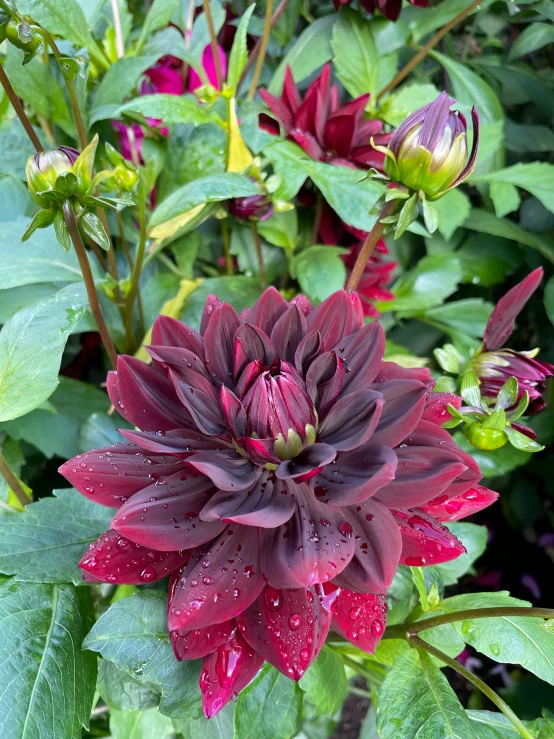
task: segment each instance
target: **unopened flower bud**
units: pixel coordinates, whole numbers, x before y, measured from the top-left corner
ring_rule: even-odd
[[[10,20],[5,27],[5,36],[12,45],[24,51],[25,55],[24,63],[30,61],[40,49],[43,41],[41,36],[38,32],[34,30],[28,25],[15,20]]]
[[[423,107],[412,114],[399,126],[389,144],[384,166],[384,170],[391,180],[404,185],[413,190],[423,192],[429,201],[436,200],[441,197],[449,190],[467,179],[475,168],[479,136],[479,123],[476,108],[472,108],[473,130],[473,143],[471,153],[468,155],[467,138],[467,126],[465,118],[459,111],[453,112],[449,107],[455,102],[443,91],[434,102]]]
[[[473,446],[481,450],[492,451],[503,447],[508,441],[508,437],[504,430],[485,428],[477,421],[470,424],[465,425],[463,429],[464,436]]]
[[[273,213],[274,209],[271,201],[268,196],[263,194],[244,197],[235,198],[228,201],[227,206],[229,213],[239,220],[263,221],[270,217]]]
[[[56,149],[45,150],[30,157],[26,166],[26,176],[30,193],[40,207],[49,207],[51,201],[42,194],[54,189],[59,176],[65,173],[73,171],[73,167],[79,156],[79,152],[71,147],[61,146]]]

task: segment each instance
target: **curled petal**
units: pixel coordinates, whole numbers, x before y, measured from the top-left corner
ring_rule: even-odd
[[[245,309],[241,315],[241,320],[259,328],[265,335],[270,336],[277,322],[289,309],[287,302],[274,287],[271,286],[265,290],[251,308]]]
[[[219,647],[228,643],[236,633],[237,627],[235,619],[231,619],[222,623],[216,624],[202,628],[191,630],[175,630],[170,632],[170,637],[175,655],[178,661],[199,659],[208,655],[215,651]]]
[[[235,380],[238,380],[246,366],[252,362],[260,359],[264,366],[270,366],[274,358],[274,350],[268,337],[262,330],[255,326],[248,324],[243,324],[237,331],[235,335],[234,348],[234,372]]]
[[[317,410],[319,419],[322,420],[333,405],[340,392],[343,373],[343,369],[335,352],[325,352],[318,357],[311,365],[306,376],[306,387],[312,401]]]
[[[400,563],[410,566],[434,565],[450,561],[465,553],[466,549],[458,539],[444,526],[420,510],[409,509],[393,511],[402,536],[402,551]]]
[[[209,390],[213,383],[204,363],[200,357],[186,348],[160,345],[152,345],[145,348],[157,366],[162,366],[164,371],[168,368],[173,369],[179,378],[189,384]]]
[[[307,326],[309,331],[320,330],[324,350],[330,350],[342,339],[358,331],[363,325],[363,314],[360,321],[360,315],[349,294],[344,289],[334,293],[311,312],[307,319]]]
[[[132,584],[139,585],[160,580],[179,568],[187,562],[191,551],[154,551],[150,548],[141,546],[123,537],[116,530],[108,530],[95,542],[91,544],[78,566],[91,575],[98,581],[121,584]]]
[[[211,654],[204,657],[199,681],[202,698],[202,704],[204,715],[209,719],[215,715],[236,695],[251,682],[263,665],[264,658],[260,655],[246,643],[240,634],[236,633],[229,642],[220,646]]]
[[[206,388],[202,389],[186,383],[180,379],[179,375],[172,370],[169,370],[169,376],[174,386],[176,395],[181,403],[188,411],[195,424],[202,433],[210,436],[214,436],[222,433],[225,429],[224,421],[219,404],[211,388],[206,393]]]
[[[306,318],[314,309],[312,304],[305,295],[298,295],[290,301],[290,306],[296,306]]]
[[[438,521],[452,521],[461,519],[478,512],[491,505],[498,499],[499,495],[495,492],[484,487],[478,485],[455,497],[450,498],[445,494],[432,500],[420,509]]]
[[[238,619],[238,627],[245,640],[272,665],[286,676],[294,680],[299,680],[316,657],[324,644],[331,622],[331,614],[322,606],[314,588],[306,589],[284,590],[267,586],[256,600]]]
[[[435,384],[428,368],[404,368],[394,362],[388,362],[384,361],[381,365],[375,382],[378,383],[390,380],[416,380],[424,384],[431,391]]]
[[[456,394],[439,392],[440,393],[431,393],[426,396],[426,402],[422,418],[424,420],[429,421],[439,426],[452,419],[452,417],[448,410],[447,406],[451,405],[457,409],[461,408],[462,398]]]
[[[378,595],[353,592],[347,589],[341,589],[332,606],[332,628],[341,636],[352,642],[355,646],[369,654],[373,654],[384,632],[386,625],[387,604],[385,595]]]
[[[319,427],[319,436],[324,442],[333,446],[338,451],[351,450],[367,441],[372,435],[379,421],[383,406],[383,398],[381,394],[372,390],[359,390],[344,396],[337,401]]]
[[[301,340],[295,353],[295,367],[302,376],[306,376],[311,365],[322,352],[322,338],[320,332],[316,331],[311,331]]]
[[[295,354],[299,344],[306,334],[307,329],[305,316],[296,305],[291,305],[287,311],[281,315],[275,324],[271,333],[271,343],[274,348],[276,356],[294,365],[295,358]]]
[[[276,470],[275,475],[280,480],[299,478],[314,473],[332,462],[336,455],[336,450],[328,444],[317,443],[309,446],[292,459],[283,461]]]
[[[166,432],[145,432],[126,429],[119,429],[120,433],[127,439],[143,449],[161,454],[178,455],[184,458],[194,452],[206,450],[214,450],[222,446],[222,442],[211,437],[186,429],[177,429]]]
[[[206,329],[204,337],[204,347],[206,362],[209,371],[215,381],[219,384],[224,384],[233,389],[233,384],[234,342],[235,335],[241,324],[240,320],[234,309],[228,304],[224,303],[214,311]]]
[[[260,469],[253,465],[250,459],[241,456],[233,450],[227,451],[201,452],[188,458],[187,462],[212,480],[215,485],[222,490],[229,491],[238,491],[251,487],[259,477],[261,473]]]
[[[207,297],[206,301],[201,319],[200,328],[200,332],[203,338],[216,309],[223,305],[223,303],[216,295],[211,294]]]
[[[192,352],[200,358],[204,358],[203,347],[203,337],[195,331],[178,320],[168,316],[160,315],[154,323],[152,330],[152,344],[176,347],[182,347]]]
[[[112,521],[112,527],[122,535],[141,545],[163,551],[170,551],[193,548],[205,543],[221,532],[226,525],[219,521],[206,522],[199,520],[199,513],[215,491],[210,479],[200,475],[195,476],[188,470],[165,478],[160,478],[153,484],[133,496],[118,512]]]
[[[220,401],[227,424],[232,433],[235,438],[240,438],[246,434],[247,419],[246,412],[240,401],[233,392],[228,389],[225,385],[222,385],[220,391]]]
[[[186,566],[174,575],[170,588],[168,615],[168,630],[183,629],[189,630],[220,623],[236,616],[250,606],[262,590],[264,582],[259,564],[259,536],[257,528],[231,524],[218,537],[194,553]]]
[[[343,339],[334,348],[343,364],[343,374],[341,390],[341,395],[358,390],[368,389],[374,381],[382,364],[385,347],[385,339],[384,332],[380,323],[376,321],[365,326],[359,331]]]
[[[156,476],[160,477],[186,471],[184,462],[174,456],[147,454],[134,444],[119,444],[80,455],[65,463],[59,468],[59,472],[84,496],[102,505],[118,508],[124,504],[130,496],[151,485]]]
[[[384,406],[376,429],[372,440],[393,447],[402,442],[417,425],[421,417],[426,401],[426,390],[424,385],[416,380],[403,380],[392,380],[374,384],[373,389],[381,393],[384,398]]]

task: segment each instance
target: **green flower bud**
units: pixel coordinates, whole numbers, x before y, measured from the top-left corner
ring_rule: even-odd
[[[73,167],[79,156],[79,152],[71,147],[61,146],[57,149],[45,150],[30,157],[26,166],[26,176],[30,194],[40,207],[50,207],[51,199],[44,194],[55,189],[57,179],[62,174],[73,171]]]
[[[508,441],[508,437],[505,431],[487,428],[483,428],[480,422],[477,421],[470,424],[466,424],[463,429],[464,436],[476,448],[487,451],[492,451],[503,447]]]
[[[7,39],[11,44],[25,52],[25,61],[29,61],[41,48],[43,40],[40,34],[32,29],[29,25],[20,22],[16,20],[11,20],[6,24],[5,33]]]

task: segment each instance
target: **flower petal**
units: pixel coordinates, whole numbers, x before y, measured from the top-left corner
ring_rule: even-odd
[[[306,375],[306,388],[315,407],[316,407],[320,421],[322,420],[333,405],[340,392],[343,373],[342,365],[335,352],[324,352],[312,363]]]
[[[316,330],[310,332],[301,340],[295,353],[295,364],[296,368],[301,375],[305,376],[314,360],[322,353],[322,341],[320,332]]]
[[[226,525],[221,522],[205,522],[199,520],[199,513],[214,492],[213,485],[208,478],[187,471],[156,480],[154,484],[134,495],[118,512],[112,521],[112,527],[122,535],[141,545],[163,551],[174,551],[193,548],[203,544],[219,534]]]
[[[397,458],[395,452],[388,447],[370,441],[353,450],[341,453],[332,464],[325,467],[309,481],[316,496],[323,502],[336,506],[352,505],[370,497],[394,479],[397,465]]]
[[[141,546],[123,537],[116,530],[108,530],[95,542],[91,544],[80,562],[78,566],[99,581],[112,583],[140,585],[162,579],[185,564],[189,559],[190,551],[154,551],[150,548]]]
[[[350,295],[344,290],[338,290],[313,310],[307,318],[308,331],[319,330],[322,338],[323,350],[331,350],[342,339],[358,331],[363,325],[363,319],[353,303]]]
[[[376,429],[371,440],[393,447],[401,443],[418,424],[425,406],[426,398],[426,389],[424,385],[416,380],[392,380],[380,383],[375,383],[372,387],[384,396],[384,406]]]
[[[306,319],[300,309],[295,305],[291,305],[287,311],[281,315],[275,324],[271,332],[271,343],[274,348],[276,356],[292,364],[295,362],[295,354],[299,344],[306,334]]]
[[[402,551],[400,563],[405,565],[412,566],[434,565],[450,561],[465,553],[466,549],[456,537],[444,526],[422,511],[409,509],[393,511],[402,536]]]
[[[174,387],[176,396],[182,405],[186,408],[197,427],[204,434],[210,436],[214,436],[222,433],[225,429],[224,419],[218,401],[211,393],[182,381],[177,373],[170,369],[169,372],[169,377]]]
[[[461,519],[478,512],[491,505],[498,499],[499,494],[482,486],[475,486],[463,493],[452,498],[445,494],[432,500],[420,509],[438,521],[453,521]]]
[[[168,615],[168,630],[200,628],[225,621],[238,615],[254,602],[264,586],[264,581],[259,564],[259,536],[257,528],[231,524],[218,537],[195,552],[186,566],[174,575],[170,588]]]
[[[234,375],[236,382],[244,370],[252,361],[261,360],[264,366],[270,366],[274,358],[274,351],[268,336],[262,330],[255,326],[248,324],[243,324],[237,331],[235,335],[234,346]]]
[[[246,412],[241,402],[232,391],[228,389],[224,384],[220,389],[220,401],[227,424],[235,439],[242,437],[246,434],[247,422]]]
[[[183,458],[194,452],[206,450],[214,450],[221,447],[223,442],[202,434],[185,429],[177,429],[166,432],[145,432],[126,429],[119,429],[120,433],[127,439],[143,449],[161,454],[178,455]]]
[[[282,480],[303,477],[329,464],[335,459],[336,451],[334,447],[327,444],[319,443],[315,443],[305,448],[302,452],[292,459],[286,460],[281,463],[275,472],[277,478]]]
[[[207,297],[206,301],[201,319],[200,328],[200,332],[203,338],[216,309],[223,305],[223,303],[217,296],[211,294]]]
[[[429,421],[439,426],[452,419],[452,417],[447,408],[449,404],[458,409],[461,407],[462,398],[456,394],[439,392],[437,393],[432,392],[427,395],[425,407],[422,417],[423,420]]]
[[[241,456],[234,450],[211,452],[201,452],[188,458],[187,462],[212,480],[217,488],[227,491],[238,491],[251,487],[260,476],[261,470],[253,465],[249,459]]]
[[[118,508],[131,496],[152,484],[155,475],[159,477],[185,471],[185,465],[183,461],[173,456],[147,454],[134,444],[118,444],[79,455],[66,462],[59,468],[59,472],[84,496],[102,505]]]
[[[316,657],[324,644],[331,622],[331,614],[323,608],[314,588],[306,589],[283,590],[267,586],[258,598],[238,619],[238,627],[245,640],[271,664],[286,676],[294,680],[299,680]]]
[[[235,310],[228,304],[224,303],[214,311],[205,332],[204,339],[204,349],[206,361],[210,374],[218,384],[224,384],[232,389],[234,386],[233,379],[234,340],[236,332],[240,326],[241,322]]]
[[[168,316],[160,315],[154,323],[152,330],[152,344],[176,347],[181,347],[189,350],[199,357],[203,359],[203,339],[201,335],[188,326],[176,319]]]
[[[265,335],[270,336],[275,325],[281,316],[288,311],[288,304],[276,288],[270,286],[261,295],[251,308],[247,308],[241,315],[241,320],[248,324],[258,327]]]
[[[175,630],[170,632],[170,638],[175,656],[179,661],[199,659],[208,655],[215,651],[219,647],[228,643],[236,633],[237,627],[235,619],[231,619],[222,623],[216,624],[203,628],[192,630]]]
[[[368,389],[374,381],[382,364],[385,347],[385,341],[384,332],[379,322],[373,322],[366,325],[359,331],[343,339],[334,347],[343,365],[343,377],[341,389],[341,396],[356,390]]]
[[[373,654],[384,632],[386,625],[387,602],[385,595],[378,595],[353,592],[347,589],[341,589],[332,606],[332,627],[335,632],[352,642],[355,646],[369,654]]]
[[[337,401],[319,427],[319,436],[322,441],[333,446],[338,451],[345,451],[353,449],[367,441],[372,435],[378,424],[381,414],[384,400],[381,394],[372,390],[359,390],[344,396]]]

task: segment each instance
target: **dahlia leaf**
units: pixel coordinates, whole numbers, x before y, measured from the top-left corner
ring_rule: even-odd
[[[517,406],[513,411],[509,411],[507,415],[511,422],[515,421],[525,414],[525,410],[526,411],[529,404],[529,394],[527,390],[524,393]]]
[[[316,714],[321,715],[329,714],[333,716],[338,711],[345,697],[347,688],[347,682],[344,665],[340,655],[328,646],[324,646],[321,652],[299,682],[299,686],[305,693],[306,699],[315,706]]]
[[[175,660],[167,631],[167,595],[163,592],[148,590],[116,602],[99,619],[83,642],[83,648],[98,652],[143,685],[161,696],[160,711],[173,718],[199,717],[200,713],[200,697],[197,684],[200,668],[199,661],[179,662]]]
[[[172,17],[176,12],[180,6],[179,0],[154,0],[149,10],[143,25],[141,34],[135,51],[136,55],[142,48],[148,36],[157,30],[163,28],[168,25]]]
[[[481,710],[466,710],[470,720],[475,726],[475,730],[479,732],[480,739],[520,739],[521,735],[514,727],[511,721],[503,713]],[[537,719],[536,722],[522,722],[532,733],[533,737],[537,735],[536,730],[542,728],[542,719]]]
[[[122,670],[115,663],[102,658],[98,663],[98,674],[97,689],[101,697],[110,708],[120,711],[127,711],[144,710],[158,706],[160,698],[158,694],[146,687]]]
[[[266,665],[255,679],[240,695],[236,705],[234,721],[235,739],[258,739],[262,736],[266,739],[290,739],[298,730],[301,717],[303,694],[296,683],[283,675],[270,665]]]
[[[455,521],[457,522],[447,522],[444,524],[462,543],[466,550],[466,553],[460,555],[457,559],[438,565],[433,568],[440,576],[445,586],[452,585],[457,583],[460,578],[473,571],[473,564],[485,551],[487,542],[488,532],[487,527],[469,523]]]
[[[123,711],[112,708],[110,712],[110,733],[111,739],[150,739],[154,737],[158,739],[172,739],[175,735],[177,730],[172,719],[160,713],[157,708],[151,708],[147,710],[127,710]]]
[[[328,246],[316,246],[305,249],[291,260],[291,272],[299,282],[302,291],[312,300],[317,302],[325,300],[333,293],[343,287],[346,277],[346,268],[341,259],[341,254],[347,253],[345,249]]]
[[[89,501],[72,489],[54,491],[55,495],[31,504],[23,512],[15,514],[0,510],[0,524],[3,533],[0,542],[0,572],[15,576],[16,581],[44,582],[83,584],[78,564],[86,546],[96,540],[108,526],[113,511]]]
[[[427,654],[412,649],[397,660],[388,673],[379,693],[379,704],[377,716],[377,727],[382,739],[397,739],[401,736],[406,738],[435,739],[439,736],[451,739],[476,739],[476,734],[461,704],[445,677]]]
[[[474,408],[481,408],[481,395],[479,387],[479,383],[476,375],[473,370],[470,370],[463,375],[461,382],[460,392],[465,402],[470,406]]]
[[[460,370],[464,358],[452,344],[447,344],[440,348],[436,348],[433,353],[441,368],[447,372],[454,374],[458,374]]]
[[[504,430],[510,442],[511,446],[521,451],[532,453],[542,451],[545,447],[534,441],[524,434],[511,427],[506,427]]]
[[[247,39],[247,31],[250,19],[255,8],[255,4],[252,4],[243,15],[238,26],[230,53],[227,79],[227,83],[233,95],[236,95],[240,79],[248,58]]]
[[[333,52],[333,61],[337,76],[351,95],[357,97],[368,93],[372,94],[369,101],[373,100],[379,80],[379,68],[380,60],[372,33],[373,25],[366,22],[360,14],[348,7],[342,7],[337,21],[334,26],[331,44]]]
[[[0,668],[0,678],[3,688],[0,704],[0,735],[8,737],[40,737],[44,739],[80,739],[83,727],[87,728],[92,707],[96,680],[96,657],[81,650],[81,642],[94,618],[92,601],[88,589],[77,589],[70,585],[18,583],[9,580],[0,585],[0,638],[3,656]]]

